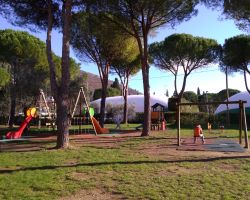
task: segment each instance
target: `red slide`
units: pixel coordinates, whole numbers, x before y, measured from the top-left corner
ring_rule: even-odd
[[[20,138],[24,130],[33,117],[32,116],[28,116],[23,122],[17,131],[9,132],[6,134],[6,139],[16,139]]]
[[[93,117],[92,118],[93,124],[95,127],[97,135],[98,134],[108,134],[109,133],[109,129],[105,128],[102,128],[97,120]]]

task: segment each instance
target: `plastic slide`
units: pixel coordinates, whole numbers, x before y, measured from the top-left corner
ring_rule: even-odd
[[[34,117],[36,117],[36,108],[29,108],[26,112],[27,117],[25,119],[17,131],[8,132],[6,135],[6,139],[16,139],[21,138],[22,135],[24,130],[32,119]]]
[[[27,126],[29,122],[30,122],[33,117],[32,116],[28,116],[23,122],[17,131],[9,132],[6,134],[6,139],[16,139],[20,138],[24,130]]]
[[[102,128],[97,120],[93,117],[92,118],[93,124],[96,130],[97,134],[108,134],[109,133],[109,129],[105,128]]]

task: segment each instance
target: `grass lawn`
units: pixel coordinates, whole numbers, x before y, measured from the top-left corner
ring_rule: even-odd
[[[9,152],[0,152],[0,199],[23,199],[27,200],[32,199],[58,199],[62,200],[77,199],[164,199],[237,199],[250,199],[250,150],[243,153],[198,151],[184,151],[176,150],[175,140],[176,134],[176,130],[169,130],[164,132],[155,132],[149,137],[125,137],[122,139],[111,137],[107,138],[87,139],[80,139],[70,140],[71,148],[68,150],[55,150],[48,148],[56,145],[54,140],[49,141],[45,140],[34,142],[33,145],[39,144],[43,148],[39,151]],[[205,133],[206,137],[213,136],[224,138],[237,139],[238,132],[234,130],[229,130],[223,133],[217,132],[210,133]],[[192,131],[190,130],[182,130],[182,137],[192,137]]]

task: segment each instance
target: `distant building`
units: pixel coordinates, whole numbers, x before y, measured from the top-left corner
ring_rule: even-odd
[[[247,92],[242,92],[238,93],[234,95],[229,98],[229,101],[238,101],[242,100],[243,101],[247,101],[246,105],[245,103],[246,113],[249,114],[250,114],[250,94]],[[221,114],[227,112],[227,106],[224,104],[220,104],[222,105],[219,105],[215,111],[215,114]],[[239,113],[239,105],[237,104],[229,104],[229,109],[230,113]]]
[[[144,95],[129,95],[128,98],[128,106],[133,106],[136,113],[143,112],[144,112]],[[168,97],[164,96],[151,95],[150,100],[150,106],[152,106],[158,103],[159,104],[165,107],[165,111],[167,109],[168,105]],[[124,100],[122,96],[117,96],[113,97],[110,97],[106,98],[106,105],[108,105],[108,104],[116,106],[117,105],[122,105],[124,104]],[[100,105],[101,99],[97,99],[97,100],[91,102],[90,104],[93,105],[99,109],[100,109]]]
[[[229,101],[238,101],[242,100],[243,101],[247,101],[247,103],[245,105],[246,117],[247,125],[250,126],[250,94],[247,92],[241,92],[234,95],[229,98]],[[239,108],[239,104],[229,104],[228,107],[229,107],[230,121],[231,124],[239,124],[239,113],[240,109]],[[215,114],[218,118],[220,122],[218,123],[227,123],[225,122],[227,111],[227,106],[224,104],[220,104],[215,111]]]

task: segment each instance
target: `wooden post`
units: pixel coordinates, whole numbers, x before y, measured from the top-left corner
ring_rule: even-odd
[[[41,119],[42,107],[41,103],[42,105],[42,95],[43,91],[44,90],[40,89],[39,102],[39,115],[38,126],[39,132],[40,134],[41,124]],[[25,113],[24,114],[25,116]]]
[[[246,118],[245,107],[244,103],[242,103],[243,118],[244,132],[245,144],[245,148],[247,148],[248,150],[249,146],[248,138],[247,125]]]
[[[92,117],[91,115],[90,117],[89,106],[86,98],[83,87],[82,86],[80,90],[82,93],[83,97],[86,104],[87,110],[89,114],[90,119],[92,124],[93,130],[94,128],[95,135],[97,135],[97,132],[95,127],[94,124]]]
[[[243,125],[242,127],[243,121],[243,104],[241,100],[239,103],[239,112],[240,110],[239,115],[239,144],[242,144],[242,129]]]
[[[180,146],[181,146],[180,130],[180,104],[177,104],[177,145]]]
[[[89,107],[84,91],[83,87],[81,87],[79,91],[78,95],[73,111],[72,115],[71,115],[73,119],[74,113],[75,113],[78,102],[81,96],[81,92],[82,93],[83,99],[86,105],[87,111],[89,114],[90,119],[96,136],[97,134],[93,121],[92,117],[90,116]],[[80,103],[81,105],[81,102]]]
[[[75,103],[73,111],[71,115],[71,118],[73,118],[75,113],[78,102],[80,98],[81,92],[81,88],[80,90],[77,97],[76,103]]]

